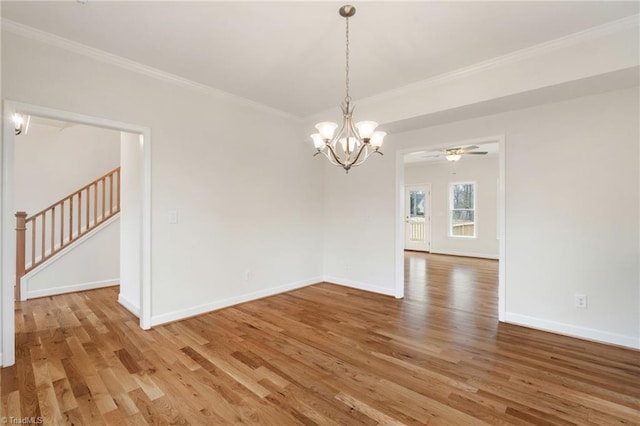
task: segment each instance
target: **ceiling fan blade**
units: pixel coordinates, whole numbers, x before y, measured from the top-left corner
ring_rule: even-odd
[[[466,155],[484,155],[489,153],[485,151],[483,152],[471,151],[473,152],[467,152],[463,154]]]
[[[434,154],[430,155],[422,155],[421,158],[437,158],[441,157],[441,154]]]
[[[474,150],[479,148],[479,146],[475,145],[469,145],[471,146],[467,146],[460,149],[464,150],[468,150],[469,151]]]

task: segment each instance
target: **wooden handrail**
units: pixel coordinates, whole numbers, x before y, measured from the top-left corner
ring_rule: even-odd
[[[31,215],[30,218],[37,216],[57,206],[64,201],[65,201],[76,195],[78,193],[85,190],[90,187],[94,185],[98,182],[114,174],[114,173],[120,176],[120,167],[115,169],[98,178],[71,194],[35,214]],[[119,186],[119,178],[118,180],[118,188]],[[118,204],[119,206],[119,199]]]
[[[17,222],[16,227],[17,234],[16,279],[16,296],[19,301],[20,293],[20,279],[27,273],[116,214],[120,211],[120,166],[70,194],[35,214],[28,217],[24,211],[16,213]],[[27,234],[30,234],[30,250],[27,250]],[[90,213],[93,205],[93,214]]]

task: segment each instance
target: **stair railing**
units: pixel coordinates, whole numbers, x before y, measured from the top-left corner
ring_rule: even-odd
[[[16,262],[16,298],[20,301],[20,281],[23,276],[116,214],[120,211],[120,166],[41,211],[28,217],[26,212],[16,212],[17,245]]]

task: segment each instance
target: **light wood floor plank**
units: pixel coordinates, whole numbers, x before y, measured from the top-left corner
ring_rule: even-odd
[[[16,365],[0,372],[1,411],[5,417],[43,416],[45,424],[100,425],[194,424],[349,425],[447,424],[452,425],[640,425],[640,351],[604,345],[497,322],[497,261],[406,252],[405,261],[406,288],[403,300],[323,283],[143,331],[133,315],[117,303],[118,287],[42,298],[16,303]]]

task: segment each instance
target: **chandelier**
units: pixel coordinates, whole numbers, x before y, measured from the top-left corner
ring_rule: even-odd
[[[339,14],[346,19],[346,49],[345,88],[346,95],[341,106],[343,118],[341,126],[337,132],[338,124],[331,122],[321,122],[315,125],[318,132],[311,135],[315,147],[317,151],[314,156],[323,153],[332,164],[341,167],[348,173],[350,169],[365,162],[369,156],[375,153],[382,155],[380,150],[386,132],[375,131],[378,123],[371,121],[361,121],[354,125],[352,115],[354,108],[349,92],[349,18],[355,15],[355,7],[348,5],[340,7]]]

